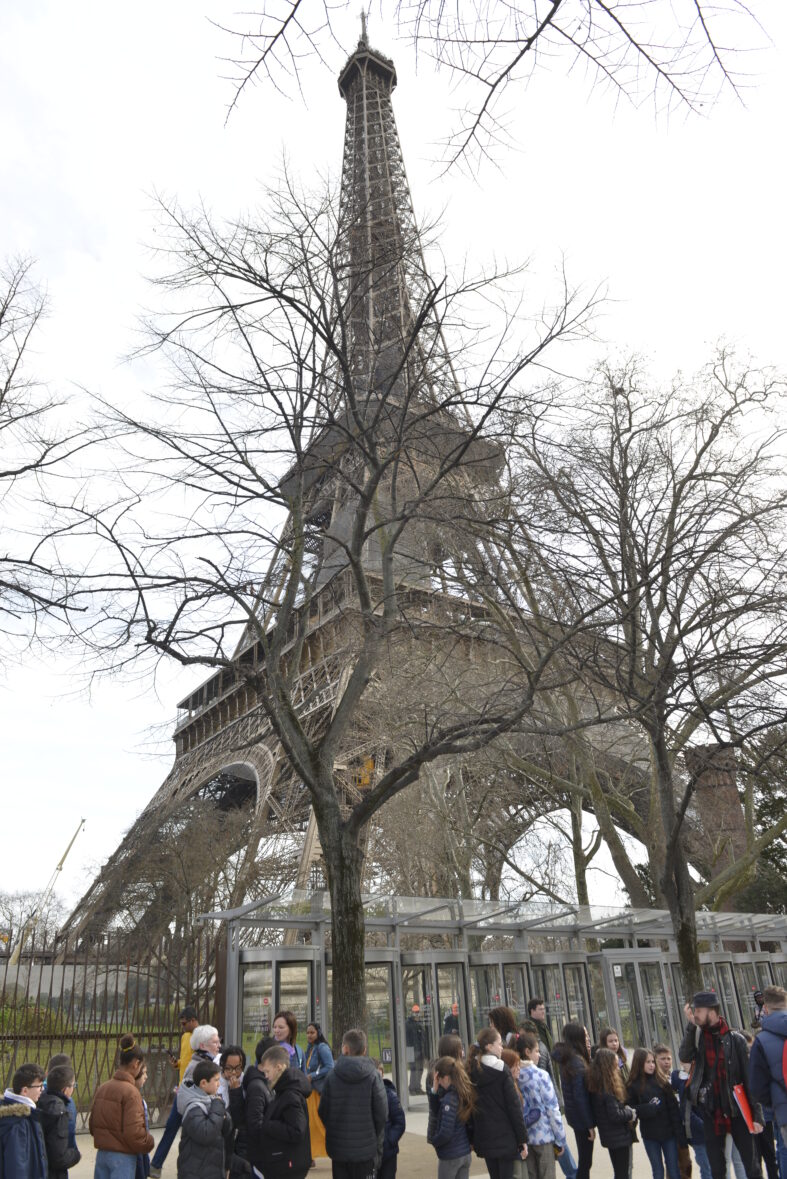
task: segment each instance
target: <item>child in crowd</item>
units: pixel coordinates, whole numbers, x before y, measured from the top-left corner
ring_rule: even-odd
[[[213,1061],[201,1060],[194,1068],[190,1084],[187,1080],[179,1087],[177,1099],[179,1112],[182,1118],[180,1142],[177,1165],[178,1179],[225,1179],[228,1166],[228,1147],[233,1124],[219,1095],[220,1069]]]
[[[522,1055],[518,1084],[523,1097],[525,1118],[528,1135],[528,1156],[526,1162],[529,1179],[555,1179],[555,1155],[561,1155],[566,1147],[566,1134],[554,1085],[547,1072],[538,1067],[540,1048],[538,1037],[534,1033],[526,1032],[520,1036],[520,1051]]]
[[[69,1096],[65,1103],[68,1115],[68,1143],[69,1147],[76,1149],[77,1145],[76,1139],[77,1109],[73,1096]],[[63,1052],[52,1056],[47,1064],[47,1081],[44,1088],[48,1088],[48,1075],[52,1070],[61,1066],[73,1067],[71,1057]]]
[[[475,1089],[475,1109],[473,1117],[473,1138],[476,1154],[484,1160],[490,1179],[511,1179],[515,1160],[527,1158],[527,1134],[525,1129],[521,1094],[502,1058],[503,1045],[499,1031],[494,1026],[480,1030],[469,1052],[468,1072]]]
[[[594,1118],[602,1145],[607,1149],[612,1163],[614,1179],[628,1179],[631,1170],[632,1144],[636,1137],[635,1124],[636,1115],[634,1109],[626,1104],[626,1090],[623,1083],[617,1055],[609,1049],[599,1046],[587,1070],[586,1080]]]
[[[624,1086],[628,1083],[629,1075],[629,1067],[626,1052],[621,1042],[618,1032],[614,1028],[608,1027],[604,1027],[600,1034],[598,1047],[606,1048],[613,1052],[616,1056],[618,1065],[620,1069]]]
[[[679,1166],[678,1145],[682,1136],[678,1101],[671,1087],[669,1079],[657,1065],[654,1053],[644,1048],[637,1048],[634,1052],[627,1091],[629,1104],[635,1109],[639,1119],[642,1138],[651,1167],[653,1179],[664,1179],[665,1163],[669,1179],[681,1179]]]
[[[68,1104],[74,1091],[76,1079],[73,1068],[68,1063],[49,1069],[47,1076],[47,1090],[42,1093],[37,1106],[40,1123],[44,1135],[49,1171],[49,1179],[66,1179],[67,1171],[81,1160],[79,1148],[69,1145],[69,1119]]]
[[[147,1104],[142,1093],[143,1088],[147,1080],[147,1066],[145,1062],[135,1080],[136,1086],[142,1098],[145,1125],[146,1131],[149,1131],[149,1113]],[[136,1164],[135,1179],[147,1179],[150,1174],[150,1157],[148,1153],[139,1153],[136,1157]]]
[[[435,1149],[438,1159],[438,1179],[468,1179],[471,1161],[471,1147],[470,1124],[475,1105],[475,1092],[462,1062],[453,1056],[442,1056],[435,1062],[429,1096],[429,1118],[427,1132],[427,1140]]]
[[[388,1113],[385,1125],[382,1160],[377,1170],[375,1179],[392,1179],[396,1176],[399,1147],[399,1140],[405,1132],[406,1126],[405,1114],[393,1082],[385,1077],[383,1067],[379,1061],[375,1061],[376,1068],[384,1084],[388,1106]]]

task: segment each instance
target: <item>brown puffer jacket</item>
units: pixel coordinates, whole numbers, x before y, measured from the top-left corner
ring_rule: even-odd
[[[144,1154],[150,1152],[154,1145],[153,1137],[145,1128],[144,1110],[141,1096],[135,1085],[133,1075],[127,1070],[120,1068],[115,1073],[111,1080],[101,1085],[96,1092],[89,1119],[89,1128],[97,1150],[106,1150],[129,1154]]]

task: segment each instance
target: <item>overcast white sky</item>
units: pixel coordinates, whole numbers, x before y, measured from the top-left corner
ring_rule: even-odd
[[[375,17],[370,28],[371,43],[394,58],[400,83],[393,99],[416,211],[422,217],[443,213],[442,251],[452,262],[534,258],[526,292],[536,310],[551,274],[565,256],[571,279],[593,286],[606,280],[613,300],[603,316],[600,355],[636,349],[648,355],[661,374],[698,368],[721,336],[762,361],[787,368],[783,289],[787,265],[783,158],[787,101],[787,13],[776,2],[756,6],[773,43],[748,63],[760,75],[742,106],[726,98],[704,118],[656,121],[649,107],[636,111],[589,92],[583,78],[553,75],[517,95],[511,126],[519,148],[474,176],[441,176],[436,161],[455,98],[422,60]],[[345,58],[338,49],[330,72],[314,63],[305,76],[306,106],[261,87],[250,89],[225,127],[226,107],[233,93],[220,58],[233,53],[233,42],[208,22],[243,27],[225,0],[138,0],[134,3],[30,1],[5,7],[0,25],[0,254],[33,253],[51,298],[51,316],[37,343],[36,371],[56,392],[86,387],[124,404],[161,378],[154,365],[120,363],[133,344],[136,315],[151,299],[144,280],[156,236],[151,194],[160,190],[189,206],[201,198],[221,215],[254,209],[286,153],[298,174],[339,172],[345,111],[334,80]],[[168,733],[177,700],[195,683],[194,673],[162,672],[157,684],[107,681],[80,695],[74,669],[53,656],[6,669],[0,683],[0,775],[3,803],[0,850],[0,889],[40,886],[47,879],[82,815],[88,821],[62,876],[60,891],[69,901],[82,892],[95,865],[105,859],[163,779],[172,760]],[[358,36],[355,12],[338,20],[348,50]]]

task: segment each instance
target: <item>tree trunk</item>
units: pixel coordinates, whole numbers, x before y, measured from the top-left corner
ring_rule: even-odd
[[[696,924],[694,890],[683,845],[682,832],[678,832],[670,848],[677,822],[672,761],[663,739],[657,739],[652,742],[653,762],[659,796],[666,843],[661,887],[669,910],[682,973],[689,992],[684,998],[689,1002],[693,993],[702,988],[702,982]]]
[[[366,1030],[367,1018],[365,983],[365,918],[362,897],[363,850],[358,835],[346,829],[337,806],[334,814],[318,819],[318,827],[328,883],[331,903],[332,999],[331,1041],[335,1052],[339,1051],[343,1034],[349,1029],[359,1027]]]

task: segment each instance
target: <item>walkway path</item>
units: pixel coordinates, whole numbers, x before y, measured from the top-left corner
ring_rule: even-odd
[[[432,1147],[425,1142],[427,1114],[423,1113],[409,1113],[408,1118],[408,1131],[401,1140],[397,1179],[435,1179],[437,1171],[436,1156]],[[90,1136],[81,1133],[78,1137],[78,1144],[83,1156],[81,1163],[69,1171],[69,1179],[92,1179],[95,1154]],[[612,1179],[612,1170],[608,1153],[596,1143],[591,1179]],[[651,1171],[641,1142],[634,1147],[633,1179],[650,1179]],[[163,1179],[176,1179],[177,1140],[163,1168]],[[309,1174],[317,1179],[328,1179],[331,1173],[330,1161],[323,1158]],[[472,1179],[480,1179],[488,1174],[483,1162],[475,1158],[470,1173]],[[562,1179],[562,1172],[556,1167],[556,1179]],[[161,1130],[154,1130],[154,1137],[158,1140]],[[569,1130],[569,1138],[573,1147],[573,1136]]]

